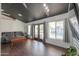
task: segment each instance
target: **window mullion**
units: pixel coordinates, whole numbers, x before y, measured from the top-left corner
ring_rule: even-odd
[[[56,21],[55,23],[55,40],[56,38]]]

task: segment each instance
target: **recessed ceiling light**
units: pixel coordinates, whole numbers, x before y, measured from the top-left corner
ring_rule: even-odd
[[[43,6],[46,7],[46,3],[44,3]]]
[[[43,4],[45,11],[46,9],[46,14],[49,15],[49,9],[46,3]]]
[[[24,2],[23,5],[26,9],[27,7],[27,6]]]
[[[22,16],[23,15],[19,13],[18,16]]]

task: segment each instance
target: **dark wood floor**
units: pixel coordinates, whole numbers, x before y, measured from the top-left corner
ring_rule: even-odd
[[[25,43],[19,44],[17,44],[13,46],[9,45],[11,44],[1,45],[1,55],[4,56],[61,56],[66,50],[67,49],[61,48],[47,44],[42,44],[44,43],[34,40],[32,40],[28,39]]]

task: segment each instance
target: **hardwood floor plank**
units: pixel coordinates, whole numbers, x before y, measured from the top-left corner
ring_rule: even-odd
[[[43,44],[43,43],[35,40],[31,40],[29,39],[27,40],[25,41],[27,42],[20,44],[16,44],[15,46],[11,47],[10,44],[5,44],[7,45],[3,44],[5,45],[1,45],[1,55],[4,56],[59,56],[63,54],[66,50],[67,49],[61,48],[47,44]]]

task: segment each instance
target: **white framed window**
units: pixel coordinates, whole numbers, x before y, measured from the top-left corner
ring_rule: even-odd
[[[63,40],[64,36],[64,21],[55,21],[53,22],[49,22],[48,25],[48,38],[51,39],[58,39]]]
[[[79,33],[79,27],[78,22],[76,16],[75,16],[70,19],[70,20],[73,26],[78,33]]]
[[[50,39],[55,39],[55,22],[49,22],[48,25],[48,35]]]
[[[56,23],[56,39],[63,39],[64,35],[64,22],[63,21],[59,21],[57,22]]]

